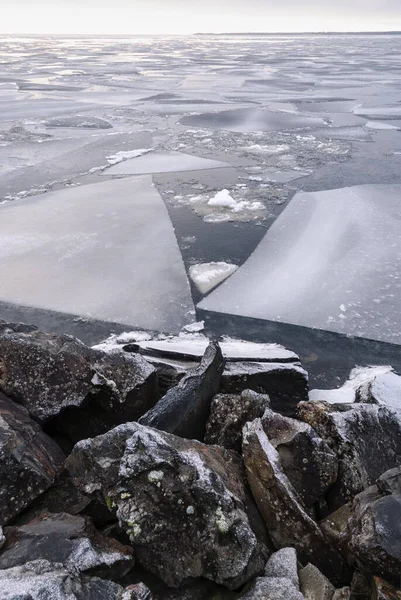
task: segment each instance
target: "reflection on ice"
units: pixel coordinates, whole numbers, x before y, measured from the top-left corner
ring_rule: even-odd
[[[254,253],[242,267],[198,306],[203,309],[294,324],[378,340],[401,344],[401,320],[399,306],[401,283],[401,250],[400,231],[401,209],[401,185],[367,185],[312,193],[298,193],[273,225]]]
[[[152,184],[151,178],[146,176],[105,182],[50,193],[27,200],[0,205],[0,300],[109,321],[130,324],[145,328],[176,332],[184,325],[192,321],[191,312],[193,308],[187,277],[171,223],[163,201]]]

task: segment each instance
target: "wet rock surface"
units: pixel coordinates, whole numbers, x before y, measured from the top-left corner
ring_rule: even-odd
[[[203,577],[230,587],[238,587],[262,570],[267,556],[266,549],[257,536],[257,532],[263,530],[261,519],[244,485],[244,474],[241,461],[238,456],[222,449],[187,440],[132,423],[116,428],[103,436],[78,443],[67,461],[67,465],[77,484],[87,494],[95,494],[115,511],[121,526],[126,530],[143,566],[172,586],[178,586],[190,577]]]
[[[224,360],[219,346],[215,344],[210,344],[207,349],[198,368],[184,376],[176,387],[171,388],[163,398],[148,412],[139,420],[141,424],[191,439],[203,439],[212,400],[220,388],[220,380],[224,367]]]
[[[42,431],[37,423],[31,419],[25,409],[12,401],[0,392],[0,525],[3,525],[18,514],[42,493],[50,487],[63,468],[65,456],[56,443]]]

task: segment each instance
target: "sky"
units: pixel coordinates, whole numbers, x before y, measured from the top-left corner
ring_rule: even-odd
[[[111,34],[186,34],[198,32],[249,32],[360,31],[401,30],[401,0],[36,0],[0,0],[1,15],[0,33]]]

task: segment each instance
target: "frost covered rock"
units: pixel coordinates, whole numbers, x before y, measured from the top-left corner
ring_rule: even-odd
[[[299,588],[299,582],[297,558],[297,554],[295,548],[289,547],[288,548],[284,548],[272,554],[267,563],[265,570],[265,576],[268,577],[282,578],[289,579],[298,590]]]
[[[122,528],[129,534],[134,550],[138,551],[142,565],[170,586],[177,587],[189,578],[203,577],[232,588],[238,587],[263,570],[266,561],[265,534],[263,522],[244,484],[244,474],[241,460],[236,454],[217,447],[210,447],[130,422],[96,438],[79,442],[68,459],[67,465],[77,484],[84,492],[101,500],[115,512]]]
[[[67,513],[71,515],[77,515],[90,505],[91,500],[76,487],[68,471],[64,470],[58,477],[51,487],[42,494],[29,505],[29,515],[33,516],[42,512],[59,513]]]
[[[144,583],[140,583],[131,585],[126,588],[126,596],[127,594],[126,600],[153,600],[152,594],[148,587]]]
[[[306,600],[332,600],[335,590],[334,586],[330,582],[315,566],[309,563],[305,568],[301,569],[299,573],[300,585],[301,590]]]
[[[298,403],[308,399],[308,376],[306,372],[300,365],[289,363],[248,362],[227,362],[222,377],[221,392],[227,394],[238,393],[249,388],[259,393],[269,395],[272,409],[288,416],[295,416],[295,410]]]
[[[349,587],[345,587],[335,591],[333,597],[332,595],[332,600],[351,600],[351,591]]]
[[[270,400],[267,395],[259,394],[251,390],[244,390],[241,395],[231,394],[218,394],[213,400],[209,417],[206,428],[205,439],[205,443],[210,444],[215,444],[241,452],[242,440],[242,430],[246,422],[251,421],[262,416],[266,408],[270,407]]]
[[[324,524],[325,530],[344,550],[357,564],[363,573],[378,575],[391,582],[398,583],[401,570],[401,495],[400,491],[401,481],[401,467],[396,472],[392,470],[381,477],[380,484],[372,486],[356,496],[350,504],[332,514],[326,519]]]
[[[220,386],[220,378],[224,368],[224,362],[219,345],[212,343],[208,347],[198,368],[184,376],[176,387],[170,389],[164,397],[147,413],[139,420],[141,424],[191,439],[203,439],[207,420],[209,415],[211,402],[218,391]]]
[[[338,461],[336,455],[308,424],[278,414],[267,409],[262,418],[263,428],[270,442],[278,452],[283,470],[304,503],[308,507],[312,507],[326,491],[332,483],[336,481],[338,473]]]
[[[61,472],[64,462],[64,454],[54,441],[44,433],[36,422],[31,419],[24,408],[14,403],[0,392],[0,506],[0,525],[3,525],[29,505],[32,501],[51,486],[57,475]]]
[[[251,586],[244,591],[245,592],[238,597],[238,600],[304,600],[304,597],[290,579],[282,578],[258,577]]]
[[[362,385],[358,389],[356,393],[356,398],[357,402],[366,403],[370,403],[378,405],[385,406],[389,409],[401,412],[401,377],[393,372],[377,374],[373,380]]]
[[[339,552],[327,541],[318,525],[305,510],[299,497],[283,470],[279,455],[266,436],[261,419],[257,419],[253,422],[245,425],[243,439],[243,452],[247,473],[248,480],[256,502],[266,522],[271,539],[277,549],[292,546],[297,550],[300,561],[304,563],[310,561],[317,565],[332,581],[342,584],[347,576],[347,568]]]
[[[63,413],[62,419],[57,422],[58,427],[75,441],[102,432],[119,423],[137,419],[157,401],[157,386],[155,369],[139,356],[132,356],[121,353],[108,354],[91,349],[72,336],[48,334],[34,330],[22,331],[9,324],[0,324],[0,390],[24,406],[35,420],[43,423]]]
[[[368,367],[357,367],[351,370],[349,377],[341,387],[334,389],[312,389],[309,394],[309,400],[317,402],[327,402],[331,404],[350,404],[356,401],[360,390],[366,388],[378,376],[392,372],[392,367],[388,366],[372,366]],[[358,400],[363,402],[366,400]]]
[[[125,576],[132,568],[134,564],[131,548],[120,544],[117,540],[107,537],[95,529],[87,517],[69,515],[64,513],[60,514],[43,513],[23,524],[18,526],[5,528],[6,543],[0,556],[0,570],[16,567],[34,560],[46,560],[62,564],[68,570],[72,572],[80,572],[95,576],[113,579],[118,579]]]
[[[88,579],[76,573],[71,573],[60,564],[42,560],[30,562],[22,566],[0,571],[0,591],[2,600],[130,600],[130,596],[124,596],[124,590],[121,586],[109,581],[96,578]]]
[[[321,402],[308,402],[299,404],[298,413],[301,419],[311,425],[337,456],[339,461],[338,481],[330,489],[328,496],[329,506],[334,510],[347,502],[372,483],[384,472],[401,464],[401,416],[383,406],[363,404],[341,405],[332,405]]]

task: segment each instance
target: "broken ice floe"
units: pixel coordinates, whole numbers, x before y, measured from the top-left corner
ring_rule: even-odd
[[[194,319],[191,313],[193,306],[189,285],[181,255],[167,210],[150,177],[142,177],[114,180],[62,190],[22,201],[0,205],[0,277],[1,281],[0,300],[7,302],[97,319],[175,333]]]
[[[175,172],[190,171],[224,168],[230,167],[230,165],[220,161],[212,160],[178,152],[160,153],[152,153],[148,150],[136,156],[123,156],[129,159],[120,164],[112,163],[114,166],[107,170],[107,174],[116,175],[124,175],[145,174]]]
[[[189,274],[192,280],[202,294],[206,294],[235,272],[239,266],[225,262],[211,262],[209,263],[205,263],[194,265],[189,268]]]
[[[366,185],[329,191],[309,193],[298,193],[272,226],[256,250],[241,268],[199,304],[202,309],[282,322],[399,344],[401,343],[401,320],[399,308],[401,281],[401,258],[400,225],[401,185]]]

